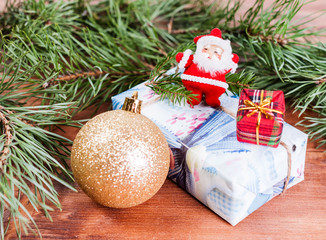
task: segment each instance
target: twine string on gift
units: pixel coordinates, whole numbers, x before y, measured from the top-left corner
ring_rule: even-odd
[[[290,179],[291,173],[292,158],[290,149],[287,144],[282,141],[279,143],[286,149],[288,158],[288,167],[287,176],[285,180],[283,189],[282,194],[284,194],[286,190]]]
[[[246,116],[249,117],[258,112],[256,127],[256,144],[259,145],[259,131],[262,114],[266,116],[265,117],[271,120],[274,118],[274,115],[270,113],[273,112],[278,113],[283,115],[284,113],[278,110],[276,110],[268,107],[266,107],[271,105],[271,99],[269,98],[263,99],[264,95],[264,91],[261,91],[260,102],[260,104],[258,105],[254,103],[250,100],[244,100],[244,103],[246,106],[247,107],[239,108],[238,111],[245,110],[253,110],[253,111],[248,113]]]

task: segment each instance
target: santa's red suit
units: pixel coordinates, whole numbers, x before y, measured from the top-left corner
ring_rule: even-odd
[[[175,60],[179,63],[178,67],[181,69],[185,69],[181,77],[183,83],[187,90],[191,91],[196,97],[191,99],[190,104],[195,106],[201,102],[203,95],[205,95],[205,100],[207,104],[213,107],[219,107],[220,105],[219,97],[224,93],[228,86],[226,82],[225,75],[230,72],[234,72],[237,66],[237,63],[239,59],[238,55],[232,53],[230,42],[221,38],[221,31],[218,29],[213,29],[209,35],[198,36],[193,40],[197,45],[197,49],[195,54],[197,54],[197,50],[201,51],[204,46],[211,45],[216,45],[222,48],[226,57],[231,58],[223,62],[228,64],[217,71],[205,71],[194,60],[194,56],[189,49],[182,53],[178,53]]]

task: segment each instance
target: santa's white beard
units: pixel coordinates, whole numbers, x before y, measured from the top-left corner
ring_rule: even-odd
[[[222,55],[221,60],[215,56],[214,55],[212,59],[208,58],[210,56],[206,53],[202,53],[202,49],[197,49],[194,55],[194,57],[193,61],[198,67],[202,71],[210,73],[213,76],[217,74],[218,73],[224,73],[229,70],[231,69],[231,72],[235,72],[237,65],[232,60],[232,54],[225,52]]]

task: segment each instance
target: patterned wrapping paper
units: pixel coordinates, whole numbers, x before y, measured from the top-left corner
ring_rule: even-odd
[[[257,144],[258,140],[259,145],[263,145],[273,147],[278,147],[280,141],[283,128],[284,116],[285,110],[284,95],[282,91],[269,91],[263,90],[243,89],[240,96],[239,101],[239,110],[237,113],[237,139],[242,142],[252,143]],[[245,103],[245,101],[250,101],[257,106],[259,106],[263,100],[267,100],[269,98],[271,103],[264,107],[272,110],[272,111],[266,110],[266,115],[261,113],[261,118],[259,126],[257,128],[258,116],[259,114],[257,110],[251,117],[250,115],[253,110],[243,110],[249,107]],[[278,111],[280,112],[272,112],[274,110]],[[270,116],[271,119],[266,118]],[[257,138],[258,135],[259,141]],[[258,129],[258,133],[256,132]]]
[[[237,141],[236,130],[236,120],[225,112],[236,115],[238,104],[238,97],[223,95],[220,98],[222,106],[226,112],[212,108],[202,103],[194,107],[173,105],[166,101],[158,101],[158,96],[149,88],[142,84],[112,98],[113,108],[118,110],[122,107],[125,97],[130,97],[133,91],[138,91],[139,99],[143,100],[142,114],[148,117],[156,123],[164,133],[175,158],[175,168],[169,171],[169,178],[231,224],[235,225],[258,208],[282,192],[287,174],[287,152],[283,146],[275,148],[245,143]],[[290,180],[287,189],[303,180],[307,139],[307,135],[288,124],[284,123],[284,129],[281,140],[288,145],[292,152],[292,163]]]

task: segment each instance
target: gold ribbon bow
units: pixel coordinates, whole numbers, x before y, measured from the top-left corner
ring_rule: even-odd
[[[271,103],[271,99],[269,98],[267,98],[263,100],[264,92],[262,89],[260,99],[260,104],[258,105],[249,100],[244,100],[244,105],[245,103],[246,107],[240,108],[239,107],[238,111],[245,110],[254,110],[246,115],[248,118],[257,112],[258,112],[257,122],[256,127],[256,142],[258,146],[259,144],[259,128],[261,120],[262,114],[264,114],[266,118],[270,119],[271,121],[274,117],[274,115],[270,113],[273,112],[275,112],[281,114],[283,114],[283,112],[273,109],[266,107],[269,106]]]

